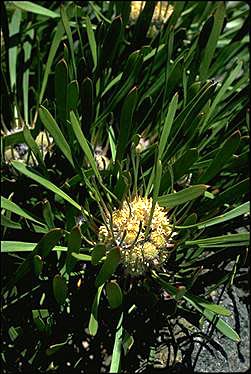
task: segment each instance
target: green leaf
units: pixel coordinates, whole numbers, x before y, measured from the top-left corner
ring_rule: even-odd
[[[38,145],[35,140],[34,140],[28,127],[25,125],[23,129],[24,139],[26,143],[32,151],[36,158],[39,164],[45,175],[47,174],[47,170],[44,162],[43,157]]]
[[[190,168],[198,158],[198,152],[197,148],[190,148],[192,149],[185,150],[185,152],[176,160],[172,166],[173,176],[173,182],[175,182],[188,173]],[[165,191],[171,184],[171,180],[170,171],[168,170],[163,176],[161,180],[161,184],[160,189],[161,192]]]
[[[176,300],[180,300],[182,297],[183,299],[183,297],[187,291],[186,287],[182,285],[178,286],[176,286],[176,291],[175,298]]]
[[[25,124],[28,125],[29,121],[29,79],[30,69],[28,68],[24,71],[23,76],[23,96],[24,116]],[[31,55],[33,39],[34,39],[35,30],[33,29],[29,29],[31,30],[28,30],[26,35],[28,36],[29,40],[25,41],[23,46],[24,52],[24,64],[27,64],[30,59]]]
[[[32,252],[35,248],[37,245],[37,243],[20,242],[12,241],[1,241],[1,252],[4,253],[23,252]],[[67,247],[58,246],[53,246],[55,247],[51,249],[54,251],[67,251]]]
[[[102,257],[104,257],[106,252],[106,246],[103,244],[98,243],[93,249],[91,259],[92,264],[97,266]]]
[[[67,284],[65,278],[58,274],[54,276],[53,281],[53,293],[56,300],[59,305],[63,305],[65,303],[68,291]]]
[[[44,258],[46,258],[58,242],[62,236],[63,232],[63,230],[59,228],[56,228],[51,230],[41,238],[34,250],[32,255],[33,255],[37,254]]]
[[[238,147],[240,142],[240,134],[239,130],[235,132],[230,136],[230,137],[226,139],[222,145],[204,173],[199,179],[198,183],[208,183],[211,179],[217,175],[222,168],[228,162],[230,158]]]
[[[198,218],[196,213],[192,213],[186,217],[184,221],[184,226],[195,224],[197,222],[197,218]]]
[[[76,111],[77,109],[79,97],[79,88],[77,80],[73,80],[75,81],[71,81],[68,85],[67,91],[68,103],[68,107],[67,112],[70,113],[70,111]]]
[[[189,169],[194,163],[198,158],[198,151],[196,148],[192,148],[187,150],[182,155],[182,156],[176,160],[172,167],[173,169],[174,178],[174,182],[175,182],[180,178],[186,174],[189,170]]]
[[[48,309],[33,309],[32,311],[32,315],[34,323],[39,331],[41,332],[45,332],[46,330],[46,324],[43,320],[49,317]]]
[[[89,331],[92,336],[95,336],[97,332],[98,328],[98,307],[102,290],[103,289],[103,285],[101,285],[98,289],[93,302],[92,307],[91,314],[88,327]]]
[[[134,51],[129,57],[127,63],[127,65],[123,73],[118,74],[113,80],[109,82],[102,93],[101,97],[102,97],[115,85],[121,80],[125,82],[125,83],[129,80],[125,77],[133,74],[131,74],[133,70],[136,65],[134,64],[138,61],[137,60],[141,63],[137,65],[139,66],[144,62],[145,62],[154,57],[155,57],[157,51],[160,52],[165,46],[165,44],[162,44],[156,48],[154,48],[151,52],[146,55],[142,55],[143,59],[142,61],[137,59],[141,53],[140,51]],[[136,71],[139,69],[138,68],[134,70]]]
[[[166,116],[164,124],[159,143],[159,150],[158,159],[162,160],[162,158],[168,139],[171,129],[176,111],[178,103],[178,93],[176,93],[172,99],[171,103],[169,105],[167,116]]]
[[[76,259],[79,261],[91,261],[91,257],[92,256],[88,255],[85,254],[72,252],[71,255]]]
[[[8,331],[10,338],[12,341],[13,342],[17,339],[20,334],[21,334],[22,330],[20,327],[14,328],[16,327],[11,326],[8,330]]]
[[[223,84],[218,91],[217,94],[212,102],[201,127],[200,128],[200,134],[202,134],[209,125],[208,123],[214,113],[217,106],[224,98],[224,96],[226,92],[229,88],[233,82],[239,75],[241,71],[243,65],[242,61],[239,61],[234,69],[227,77],[227,78]]]
[[[92,26],[91,22],[88,16],[87,15],[85,19],[86,21],[86,27],[88,39],[90,47],[93,60],[94,66],[94,70],[96,69],[97,63],[97,49],[95,37]]]
[[[61,197],[79,210],[81,211],[81,206],[77,203],[70,197],[64,192],[59,188],[56,186],[51,182],[27,169],[27,168],[22,162],[18,161],[12,161],[11,165],[21,173],[34,180],[45,187]]]
[[[119,285],[116,281],[112,280],[106,284],[106,294],[110,307],[113,309],[117,308],[122,304],[123,296],[121,289]]]
[[[165,195],[158,197],[158,202],[160,206],[171,208],[178,205],[183,204],[186,202],[190,201],[202,195],[204,192],[208,187],[208,186],[201,184],[202,185],[197,185],[189,187],[176,193]]]
[[[41,274],[43,267],[43,261],[41,257],[42,256],[36,255],[35,255],[33,259],[33,263],[34,271],[35,275],[38,276]]]
[[[55,246],[57,244],[63,233],[63,230],[57,228],[52,230],[51,230],[41,238],[41,239],[35,246],[33,250],[19,267],[9,282],[6,287],[8,289],[12,287],[25,276],[28,272],[32,270],[33,260],[34,256],[37,255],[41,256],[43,258],[47,257],[51,251]],[[20,245],[20,243],[14,242],[12,245],[12,249],[14,244],[16,245]]]
[[[32,217],[30,213],[26,212],[23,208],[19,207],[17,204],[2,196],[1,197],[1,208],[4,209],[5,209],[20,216],[44,226],[46,225],[44,223],[39,221],[33,217]]]
[[[241,340],[239,336],[233,328],[223,320],[218,318],[217,317],[216,327],[221,333],[230,339],[236,342],[238,342]],[[203,313],[206,318],[210,321],[213,321],[214,317],[215,319],[215,314],[209,311],[210,310],[205,310]]]
[[[247,178],[242,181],[232,186],[220,193],[216,195],[214,201],[210,203],[210,206],[214,208],[214,207],[218,207],[222,204],[227,203],[231,203],[241,198],[242,195],[248,192],[249,188],[249,178]]]
[[[121,86],[118,90],[113,96],[106,108],[103,115],[99,117],[97,121],[96,120],[96,124],[102,121],[105,116],[110,112],[113,111],[114,107],[125,97],[133,86],[136,80],[140,70],[142,66],[143,58],[143,56],[140,51],[134,51],[128,58],[126,66],[123,72],[123,74],[121,78]]]
[[[16,72],[17,62],[17,55],[18,49],[17,45],[15,45],[10,48],[9,49],[9,67],[10,81],[11,89],[12,91],[15,85],[16,88],[16,76],[17,70]],[[11,21],[9,24],[9,36],[11,37],[18,33],[20,28],[21,19],[22,15],[21,16],[21,11],[17,9],[18,10],[15,10],[12,16]]]
[[[123,201],[129,190],[130,186],[130,173],[127,171],[119,173],[117,181],[114,187],[114,193],[120,201]]]
[[[185,245],[197,245],[200,247],[207,248],[214,247],[218,248],[219,246],[222,247],[228,247],[229,245],[242,246],[247,246],[249,243],[249,232],[245,232],[243,233],[231,234],[214,237],[207,238],[188,241],[185,242]]]
[[[89,131],[91,126],[93,114],[93,84],[91,79],[87,77],[83,81],[80,86],[81,109],[82,115],[82,128],[85,135],[88,139],[89,133]]]
[[[194,308],[204,315],[208,320],[212,322],[216,322],[215,327],[224,335],[230,339],[236,342],[240,342],[240,338],[239,336],[226,322],[221,319],[218,318],[212,311],[204,309],[204,310],[199,306],[192,300],[190,298],[186,300],[190,303],[190,304],[194,306]]]
[[[120,117],[120,129],[119,133],[117,149],[116,154],[116,159],[117,161],[121,161],[123,157],[127,145],[130,138],[132,123],[133,114],[134,112],[138,96],[137,93],[137,89],[135,86],[129,93],[126,98],[123,104]]]
[[[108,133],[110,146],[112,157],[112,161],[115,161],[116,157],[116,149],[115,138],[114,131],[111,125],[108,129]]]
[[[55,73],[55,88],[56,110],[57,118],[59,121],[59,123],[66,125],[67,113],[67,102],[68,98],[67,96],[68,74],[68,67],[66,62],[63,58],[56,64]],[[54,128],[54,127],[58,128],[58,127],[54,122],[47,112],[45,112],[46,117],[47,127],[51,127]],[[53,122],[53,124],[49,126],[48,125],[48,124]],[[43,121],[40,113],[40,117],[42,121],[43,123]],[[46,109],[42,107],[45,111]]]
[[[208,73],[209,68],[211,63],[214,56],[215,50],[216,49],[218,40],[222,30],[225,14],[225,5],[223,1],[219,1],[216,11],[214,15],[214,22],[213,27],[206,46],[204,50],[204,54],[200,66],[200,79],[203,80],[207,79]]]
[[[84,135],[82,131],[79,123],[74,113],[71,110],[70,114],[70,118],[72,125],[73,130],[77,139],[89,162],[98,180],[101,181],[101,177],[99,172],[92,152]]]
[[[71,164],[73,167],[74,165],[72,157],[71,150],[65,138],[58,125],[50,113],[46,108],[41,105],[39,111],[40,118],[45,127],[51,135],[53,138],[55,142],[66,158]]]
[[[122,324],[123,318],[123,312],[122,312],[117,326],[116,329],[115,339],[113,348],[111,364],[109,373],[119,373],[120,371],[120,364],[121,356],[122,344],[123,328]]]
[[[144,7],[141,13],[140,13],[136,23],[133,38],[133,45],[139,46],[143,42],[148,30],[150,26],[156,4],[156,2],[154,1],[150,1],[143,3]]]
[[[75,266],[76,260],[72,255],[73,252],[78,253],[79,253],[81,245],[82,240],[81,237],[81,233],[79,225],[77,225],[73,227],[68,237],[68,248],[66,261],[65,266],[66,264],[66,271],[69,275]]]
[[[175,119],[172,126],[170,140],[166,147],[165,153],[168,153],[169,158],[177,152],[180,148],[180,138],[184,138],[185,134],[187,138],[189,129],[195,119],[198,119],[202,110],[214,93],[217,84],[210,81],[205,83],[201,89],[197,93],[193,98],[179,114]]]
[[[208,301],[203,299],[203,298],[187,293],[184,297],[185,300],[191,303],[191,301],[194,303],[198,304],[201,307],[206,309],[206,311],[209,311],[219,315],[226,316],[230,316],[231,314],[231,312],[221,305],[216,304],[208,302]]]
[[[124,328],[124,331],[122,339],[122,344],[124,351],[125,357],[129,351],[134,343],[134,339],[132,335],[130,335]]]
[[[194,227],[198,227],[198,229],[203,229],[210,226],[230,220],[239,216],[249,213],[249,202],[245,202],[247,203],[242,204],[228,212],[225,213],[219,216],[217,216],[202,222],[199,222],[195,224],[187,226],[176,226],[177,229],[189,228]]]
[[[162,164],[161,160],[157,160],[157,162],[155,168],[154,184],[153,191],[153,206],[154,206],[158,199],[159,190],[161,181],[162,169]]]
[[[110,278],[117,268],[120,262],[121,257],[119,248],[112,248],[109,252],[106,259],[101,268],[96,278],[95,284],[98,288]]]
[[[6,148],[12,145],[20,143],[24,143],[24,139],[23,132],[21,129],[21,131],[17,131],[17,132],[12,134],[6,135],[2,137],[3,141],[3,148]],[[31,130],[31,133],[34,133],[34,130]]]
[[[44,218],[48,228],[51,229],[55,227],[54,220],[54,215],[51,206],[50,202],[46,199],[44,199],[43,204],[43,216]]]
[[[21,9],[27,12],[29,12],[52,18],[56,18],[60,16],[58,13],[54,12],[49,9],[42,6],[34,3],[35,2],[23,1],[13,1],[12,4]]]
[[[46,349],[46,355],[49,356],[53,355],[54,354],[60,350],[68,344],[68,340],[65,341],[65,342],[54,344],[50,346]]]
[[[131,4],[128,2],[117,2],[115,3],[116,9],[116,13],[117,15],[121,15],[122,19],[124,25],[128,25],[126,24],[128,23],[131,9]]]
[[[185,290],[182,290],[182,295],[181,293],[179,296],[179,292],[178,288],[168,283],[155,272],[152,272],[153,277],[160,283],[162,287],[176,299],[183,298],[188,302],[194,306],[195,306],[198,311],[200,307],[201,307],[220,315],[226,316],[230,316],[231,312],[229,311],[224,307],[223,306],[211,303],[201,297],[196,296],[191,294],[188,292],[183,292]],[[167,274],[161,274],[164,276]]]
[[[42,85],[39,97],[39,104],[43,103],[42,102],[46,87],[51,68],[56,53],[65,31],[61,20],[60,20],[56,28],[55,27],[56,31],[54,37],[52,41],[51,46],[49,53],[48,59],[45,66],[46,66],[43,78]]]
[[[65,29],[69,44],[70,48],[72,65],[73,65],[74,76],[75,80],[77,77],[77,73],[75,57],[74,50],[74,44],[72,34],[68,17],[64,6],[61,6],[61,18]]]
[[[22,229],[22,225],[18,222],[16,222],[12,220],[6,216],[2,214],[1,215],[1,226],[3,226],[7,228],[18,229]]]
[[[108,63],[111,65],[116,55],[121,39],[123,26],[122,28],[122,20],[120,16],[113,18],[111,25],[110,23],[108,30],[106,31],[104,41],[101,48],[98,63],[99,61],[99,68],[102,68],[102,66],[106,66]]]

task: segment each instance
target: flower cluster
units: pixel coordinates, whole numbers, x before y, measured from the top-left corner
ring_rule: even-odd
[[[153,32],[156,32],[156,27],[159,27],[168,20],[173,12],[173,6],[169,5],[167,1],[158,1],[155,7],[152,19],[152,25],[154,28]],[[131,4],[131,10],[130,17],[132,22],[136,22],[145,5],[146,1],[132,1]]]
[[[99,230],[99,240],[108,246],[116,244],[121,248],[121,255],[122,263],[127,273],[133,276],[138,276],[144,274],[149,267],[157,268],[161,266],[165,260],[169,257],[170,250],[174,245],[172,242],[172,235],[173,237],[172,227],[166,215],[166,211],[156,203],[153,212],[151,216],[152,204],[152,198],[147,198],[137,197],[132,201],[123,203],[122,208],[114,211],[110,220],[107,220],[106,225],[101,226]]]

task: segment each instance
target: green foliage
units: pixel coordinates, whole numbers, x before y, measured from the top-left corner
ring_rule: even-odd
[[[106,355],[111,355],[110,372],[137,371],[140,365],[138,353],[142,336],[147,333],[146,346],[149,356],[154,345],[154,333],[148,330],[148,321],[154,321],[154,330],[161,329],[162,316],[179,319],[182,314],[198,329],[200,317],[205,318],[222,334],[236,342],[241,338],[228,322],[229,312],[223,305],[212,303],[209,291],[232,285],[241,266],[246,266],[248,239],[247,222],[249,213],[247,167],[249,147],[248,89],[249,85],[248,50],[248,8],[245,2],[177,2],[172,2],[164,17],[159,3],[150,0],[134,18],[131,2],[29,2],[20,1],[3,3],[4,18],[1,41],[2,77],[2,177],[1,218],[3,274],[2,302],[4,339],[13,345],[13,350],[4,345],[2,356],[5,372],[17,372],[17,361],[30,371],[64,370],[69,356],[73,369],[101,371],[100,363],[104,358],[91,363],[85,345],[93,346],[89,334],[103,344]],[[102,241],[99,229],[116,231],[111,214],[136,196],[152,197],[153,203],[145,236],[147,242],[155,205],[165,207],[172,230],[174,244],[167,259],[158,270],[149,269],[143,277],[131,277],[123,267],[123,249],[127,226],[121,240]],[[38,140],[42,131],[44,142]]]

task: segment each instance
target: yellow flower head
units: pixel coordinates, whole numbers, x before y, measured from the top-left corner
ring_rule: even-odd
[[[133,201],[129,202],[124,202],[121,208],[114,211],[112,214],[111,220],[107,219],[106,225],[99,227],[99,240],[108,245],[118,245],[121,249],[121,253],[122,263],[127,273],[137,276],[145,273],[149,267],[159,267],[168,257],[170,253],[170,248],[174,245],[171,244],[172,228],[166,215],[166,211],[156,203],[153,213],[151,218],[152,198],[135,197]]]

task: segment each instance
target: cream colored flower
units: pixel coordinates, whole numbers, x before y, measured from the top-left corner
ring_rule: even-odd
[[[152,199],[144,197],[136,197],[130,202],[124,202],[121,208],[114,211],[112,215],[111,220],[107,219],[106,225],[102,225],[99,229],[99,240],[109,246],[116,245],[120,246],[122,263],[127,273],[133,276],[138,276],[144,274],[150,266],[158,269],[169,256],[170,250],[173,246],[172,241],[172,227],[167,217],[167,212],[156,203],[152,217],[151,222],[149,222],[151,213],[152,203]]]
[[[40,131],[35,140],[38,145],[40,148],[41,149],[43,148],[44,151],[47,151],[53,142],[53,138],[48,136],[45,132],[46,131]]]

